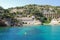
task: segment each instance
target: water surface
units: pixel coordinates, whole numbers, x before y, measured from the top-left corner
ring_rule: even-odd
[[[0,31],[0,40],[60,40],[60,25],[32,25],[30,26],[17,27],[8,27],[2,28],[1,26]]]

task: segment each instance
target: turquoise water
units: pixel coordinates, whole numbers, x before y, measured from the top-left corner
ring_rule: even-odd
[[[33,26],[29,26],[17,27],[8,27],[2,28],[1,26],[0,31],[0,40],[60,40],[60,25],[35,25],[37,26],[31,25]]]

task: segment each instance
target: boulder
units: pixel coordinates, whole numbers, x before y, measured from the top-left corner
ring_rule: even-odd
[[[8,25],[6,25],[4,20],[0,20],[0,27],[6,27]]]

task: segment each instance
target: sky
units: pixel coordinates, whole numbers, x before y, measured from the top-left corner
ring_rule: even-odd
[[[6,9],[12,7],[20,6],[24,6],[29,4],[33,4],[44,5],[49,5],[56,6],[60,6],[60,0],[0,0],[0,6]]]

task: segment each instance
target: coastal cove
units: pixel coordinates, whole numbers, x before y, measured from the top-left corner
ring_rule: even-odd
[[[0,40],[60,40],[60,25],[27,25],[29,26],[17,27],[18,26],[14,27],[0,27]]]
[[[60,0],[52,0],[54,1],[50,0],[0,0],[0,40],[60,40]]]

